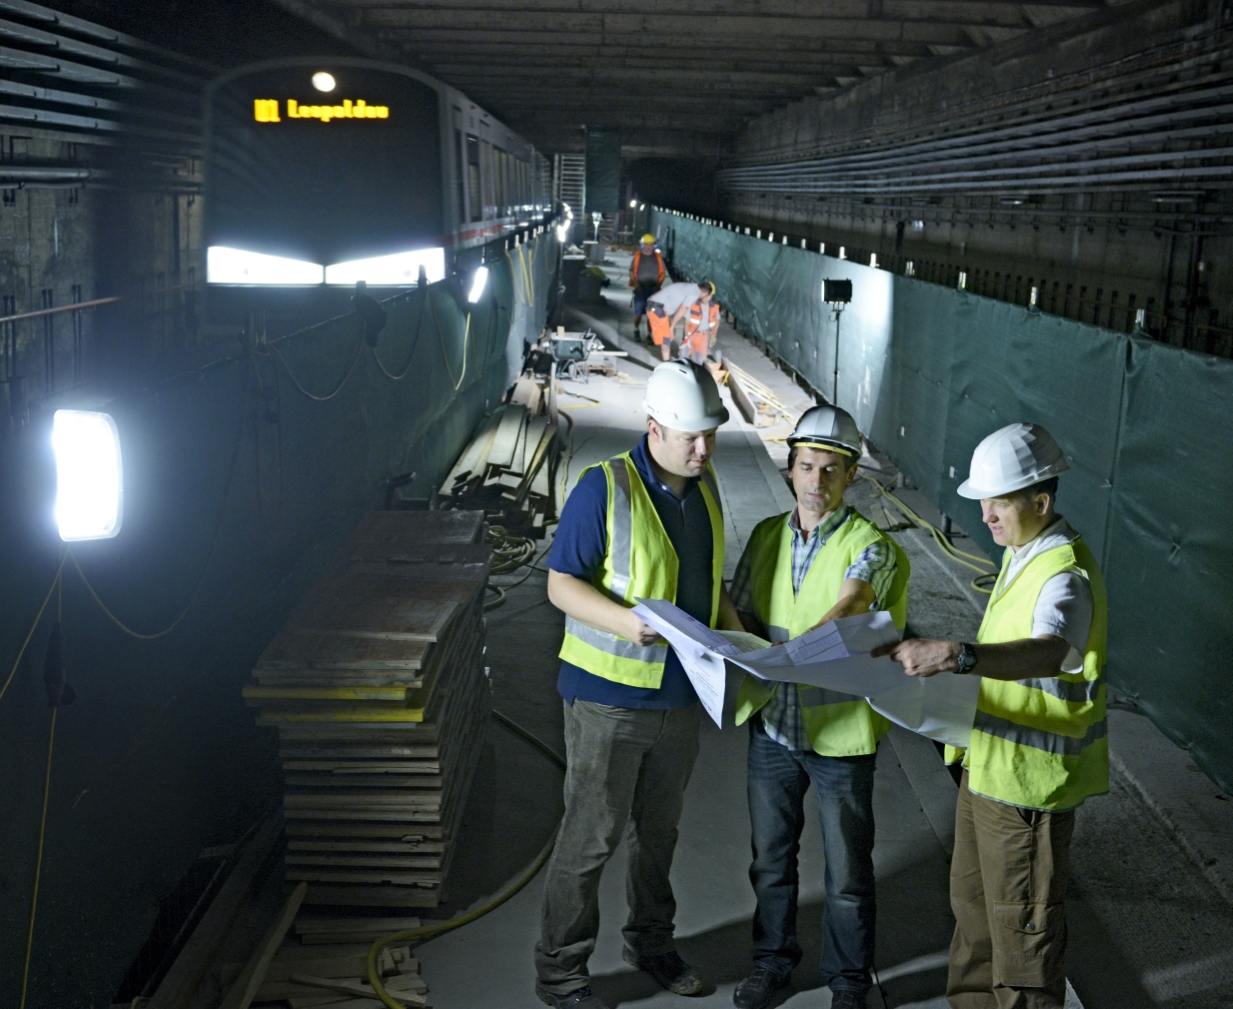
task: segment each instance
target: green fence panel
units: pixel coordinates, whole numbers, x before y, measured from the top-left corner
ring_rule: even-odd
[[[988,433],[1016,420],[1040,422],[1057,438],[1072,466],[1060,484],[1059,507],[1101,559],[1110,592],[1110,682],[1136,697],[1162,729],[1185,746],[1225,790],[1233,790],[1233,703],[1227,690],[1233,668],[1222,634],[1233,606],[1233,531],[1224,515],[1233,491],[1228,445],[1233,444],[1233,362],[1201,356],[1104,329],[712,226],[667,211],[652,216],[677,271],[691,278],[713,278],[739,329],[761,341],[823,396],[852,411],[859,425],[942,511],[953,516],[993,558],[1001,555],[980,519],[979,504],[957,496],[974,448]],[[822,278],[852,279],[853,299],[839,319],[839,382],[835,388],[835,316],[821,300]]]
[[[1138,697],[1151,716],[1177,743],[1189,746],[1193,758],[1228,791],[1233,783],[1233,661],[1227,644],[1233,600],[1233,537],[1229,520],[1229,503],[1233,498],[1233,470],[1229,452],[1233,441],[1233,362],[1136,339],[1131,342],[1121,436],[1114,474],[1109,539],[1104,562],[1109,575],[1111,680],[1120,688]]]

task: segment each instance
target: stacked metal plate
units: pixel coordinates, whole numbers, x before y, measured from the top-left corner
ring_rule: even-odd
[[[262,655],[244,692],[247,703],[260,709],[259,724],[279,729],[288,840],[287,879],[309,883],[305,904],[376,907],[432,907],[443,901],[450,859],[491,705],[483,661],[482,597],[492,555],[483,542],[482,512],[396,511],[369,515],[351,540],[340,563],[317,583]]]

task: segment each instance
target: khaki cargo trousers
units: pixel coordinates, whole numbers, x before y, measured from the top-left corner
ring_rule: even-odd
[[[1066,990],[1064,957],[1067,935],[1063,900],[1069,877],[1069,852],[1075,817],[1074,811],[1051,813],[1004,804],[972,793],[964,770],[958,796],[955,843],[950,880],[951,906],[957,922],[950,949],[947,999],[952,1009],[1064,1009]]]

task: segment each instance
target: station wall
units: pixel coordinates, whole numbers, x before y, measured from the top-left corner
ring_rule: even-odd
[[[719,300],[741,331],[761,342],[821,395],[852,412],[861,428],[946,513],[954,516],[992,557],[997,549],[980,519],[979,505],[956,495],[977,442],[995,429],[1019,420],[1043,423],[1059,441],[1073,469],[1063,477],[1058,505],[1099,557],[1108,583],[1110,614],[1109,682],[1138,703],[1227,792],[1233,791],[1233,706],[1227,688],[1233,664],[1222,644],[1233,597],[1233,534],[1220,503],[1233,497],[1233,469],[1228,465],[1227,446],[1233,442],[1233,362],[1177,348],[714,226],[672,212],[656,211],[651,225],[680,275],[716,282]],[[822,279],[851,279],[854,297],[839,317],[821,299]]]
[[[0,703],[0,916],[23,941],[0,944],[0,1005],[17,1005],[48,748],[49,714],[41,678],[52,618],[61,610],[74,703],[58,711],[28,1007],[107,1006],[153,924],[159,904],[205,847],[233,842],[280,798],[273,734],[258,729],[239,692],[263,647],[366,510],[383,506],[389,479],[414,472],[413,492],[424,496],[442,480],[482,415],[495,406],[516,377],[526,342],[537,338],[545,323],[559,265],[559,248],[551,230],[519,248],[471,250],[458,276],[382,303],[388,317],[375,348],[368,348],[356,316],[344,316],[103,405],[119,426],[125,469],[125,519],[116,539],[75,545],[63,568],[62,593],[49,592],[64,551],[50,523],[49,414],[36,412],[27,426],[0,442],[0,491],[6,523],[0,544],[0,654],[7,657],[0,685],[45,599],[48,607]],[[489,293],[472,307],[465,297],[481,251],[490,267]],[[78,565],[110,612],[139,635],[157,633],[185,615],[169,634],[147,641],[123,632],[104,614],[79,575]]]

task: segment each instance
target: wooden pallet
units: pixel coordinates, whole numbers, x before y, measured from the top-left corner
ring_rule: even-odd
[[[475,512],[374,512],[342,551],[342,559],[315,585],[262,654],[243,693],[247,704],[258,709],[258,724],[279,729],[288,841],[286,879],[308,884],[304,905],[362,908],[434,907],[443,899],[455,840],[488,721],[490,697],[483,661],[483,593],[491,561],[491,550],[482,544],[483,516]]]

